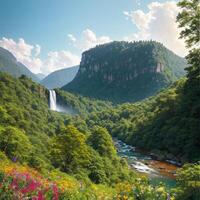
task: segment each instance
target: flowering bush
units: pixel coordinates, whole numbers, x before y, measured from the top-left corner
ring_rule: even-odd
[[[174,197],[169,193],[167,191],[165,187],[161,182],[161,184],[157,186],[153,186],[148,183],[148,180],[142,177],[137,179],[133,189],[135,199],[140,200],[165,200],[167,199],[174,200]]]
[[[128,183],[120,183],[116,185],[116,188],[117,194],[115,199],[118,200],[134,200],[133,187],[134,186]]]
[[[27,199],[32,200],[96,200],[153,200],[165,200],[170,197],[165,187],[161,185],[154,187],[148,183],[148,181],[145,177],[137,178],[134,183],[123,182],[116,184],[114,188],[111,188],[105,185],[97,185],[90,182],[86,183],[86,182],[76,180],[75,178],[59,171],[60,170],[45,171],[45,170],[41,173],[29,167],[20,165],[20,164],[9,162],[2,161],[4,162],[0,162],[0,200],[23,200]],[[174,200],[174,197],[171,192],[170,199]]]
[[[47,199],[58,200],[59,198],[60,191],[56,184],[54,183],[48,182],[48,180],[43,179],[39,176],[37,177],[32,174],[28,172],[20,172],[15,169],[11,169],[13,170],[8,171],[8,173],[1,172],[0,175],[0,183],[1,181],[0,189],[0,199],[24,199],[26,198],[34,200],[40,200]]]
[[[66,174],[56,170],[45,172],[42,175],[34,169],[14,163],[8,162],[0,162],[0,200],[22,200],[26,199],[35,200],[80,200],[94,199],[109,200],[113,199],[114,189],[109,188],[105,186],[92,184],[86,185],[83,183],[78,181],[72,177]]]

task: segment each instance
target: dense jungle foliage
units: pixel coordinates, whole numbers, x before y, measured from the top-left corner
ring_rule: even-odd
[[[1,92],[0,101],[0,147],[1,151],[5,152],[6,156],[12,160],[28,164],[29,166],[39,168],[50,168],[54,167],[59,168],[63,171],[92,181],[98,183],[114,184],[116,182],[126,180],[130,180],[135,177],[128,169],[126,162],[123,161],[118,158],[115,150],[109,152],[109,148],[114,148],[111,137],[105,129],[94,127],[96,129],[81,133],[79,130],[72,126],[64,127],[67,120],[66,115],[49,111],[48,104],[48,94],[45,88],[33,82],[24,76],[19,79],[12,78],[11,76],[1,73],[0,76],[0,88]],[[97,149],[93,148],[92,137],[94,136],[93,131],[98,133],[107,138],[98,145],[105,145],[108,149],[104,148],[100,154]],[[71,144],[71,150],[69,147]]]
[[[175,107],[173,102],[178,97],[177,91],[183,91],[183,85],[187,84],[185,79],[178,82],[172,87],[156,96],[144,102],[133,104],[126,104],[115,107],[107,102],[98,101],[94,101],[87,98],[56,90],[61,97],[63,102],[68,102],[80,114],[70,115],[49,111],[48,104],[48,91],[44,88],[24,76],[18,79],[2,73],[0,77],[1,101],[1,110],[0,147],[2,152],[1,159],[6,157],[13,161],[5,166],[9,168],[12,162],[31,167],[41,172],[44,176],[49,171],[53,171],[57,168],[68,175],[73,176],[75,182],[83,184],[89,194],[92,194],[90,183],[97,184],[98,192],[104,191],[105,195],[115,197],[119,194],[129,199],[134,199],[134,195],[137,195],[139,199],[165,199],[168,194],[164,186],[160,185],[157,189],[150,185],[146,179],[141,177],[133,171],[129,171],[125,160],[118,158],[112,140],[108,131],[118,137],[124,137],[118,133],[118,129],[121,129],[120,133],[131,134],[131,128],[124,129],[126,123],[131,125],[135,121],[135,126],[144,124],[144,120],[155,120],[157,113],[150,115],[153,107],[160,113],[158,101],[164,103],[162,109],[166,108],[165,112],[169,112],[169,108]],[[198,184],[198,177],[199,167],[198,163],[193,174],[192,165],[184,167],[182,171],[180,169],[180,183],[177,188],[170,192],[171,197],[180,193],[180,196],[187,195],[189,190],[195,191],[195,195],[199,195]],[[186,181],[193,181],[193,175],[197,173],[194,185],[183,183],[183,179]],[[75,190],[79,191],[80,199],[86,194],[77,188]],[[73,185],[73,181],[70,178],[64,181]],[[16,176],[10,172],[9,177],[13,178]],[[156,142],[155,137],[152,137],[152,143]],[[108,185],[103,188],[99,184],[103,184]],[[67,195],[72,193],[69,191],[65,191]],[[140,116],[145,118],[140,121]],[[173,138],[174,143],[178,138]],[[135,188],[134,192],[129,188]],[[8,173],[2,170],[3,174]],[[30,170],[25,170],[28,174]],[[185,176],[190,176],[186,180]],[[119,182],[124,184],[119,186]],[[157,193],[153,193],[156,189]],[[12,168],[17,170],[17,167]],[[57,171],[58,174],[62,172]],[[198,145],[196,150],[198,151]]]

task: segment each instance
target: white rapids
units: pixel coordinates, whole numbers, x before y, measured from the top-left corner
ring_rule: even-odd
[[[129,165],[134,168],[138,171],[144,173],[153,173],[157,172],[153,169],[149,167],[141,162],[137,161],[135,161],[131,164]]]

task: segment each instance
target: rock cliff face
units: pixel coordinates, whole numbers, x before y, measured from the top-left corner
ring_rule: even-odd
[[[118,80],[119,82],[122,80],[132,80],[142,74],[149,73],[160,73],[164,72],[164,70],[165,66],[162,63],[158,62],[154,65],[156,66],[152,66],[141,68],[136,69],[134,66],[135,64],[130,60],[124,68],[126,67],[128,69],[125,69],[123,75],[120,70],[119,74],[113,71],[121,68],[121,66],[116,65],[109,69],[108,71],[109,66],[113,66],[111,65],[106,61],[107,62],[103,63],[90,64],[90,58],[91,60],[93,59],[89,57],[87,61],[85,63],[82,59],[80,66],[80,70],[78,76],[84,75],[86,72],[89,79],[95,76],[100,74],[102,75],[102,79],[108,82],[113,82],[111,81]],[[108,69],[106,70],[104,72],[104,69]],[[126,72],[125,70],[126,70],[128,71]],[[131,69],[133,70],[128,70]]]
[[[79,70],[74,80],[62,88],[68,91],[78,93],[86,96],[108,100],[118,103],[123,102],[135,101],[140,100],[154,94],[162,88],[167,86],[185,74],[184,69],[186,67],[186,63],[184,59],[179,57],[159,43],[150,41],[148,42],[136,42],[132,43],[122,42],[114,42],[98,46],[83,53]]]

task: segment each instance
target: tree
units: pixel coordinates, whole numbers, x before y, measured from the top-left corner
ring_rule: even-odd
[[[198,164],[187,164],[182,168],[177,171],[177,186],[178,186],[175,192],[177,197],[175,198],[178,200],[189,200],[187,199],[194,200],[199,200],[200,196],[200,163],[196,163]]]
[[[2,130],[0,130],[0,150],[4,152],[8,157],[9,158],[15,161],[19,160],[20,161],[27,161],[31,152],[32,152],[33,148],[28,138],[23,131],[20,130],[16,128],[9,126]]]
[[[87,145],[86,143],[86,139],[85,135],[78,131],[74,126],[70,125],[67,126],[67,127],[62,130],[61,130],[60,134],[53,138],[52,143],[52,149],[51,154],[52,162],[54,166],[58,167],[63,171],[71,173],[75,173],[82,170],[87,168],[87,167],[90,163],[90,150]]]
[[[200,4],[199,0],[183,0],[178,3],[178,6],[182,9],[180,13],[179,13],[177,17],[177,21],[179,22],[179,27],[184,29],[181,32],[180,36],[181,38],[185,38],[185,41],[187,45],[187,47],[191,47],[197,45],[199,45],[200,39]]]
[[[111,158],[116,155],[116,151],[111,137],[107,130],[104,128],[96,126],[92,131],[92,133],[90,137],[89,138],[89,142],[92,147],[102,156],[110,157]]]
[[[89,171],[88,177],[90,178],[90,180],[97,184],[102,183],[108,183],[109,180],[108,179],[106,176],[105,166],[103,160],[98,153],[94,150],[93,151],[91,155],[92,156],[91,159],[91,163],[88,169],[89,169],[90,173]]]
[[[183,28],[180,35],[181,38],[185,38],[185,41],[187,45],[187,47],[191,47],[195,45],[199,45],[200,39],[200,1],[198,0],[183,0],[178,3],[178,6],[182,9],[180,13],[179,13],[177,17],[177,21],[179,22],[179,27]]]
[[[1,106],[0,107],[0,123],[3,124],[7,123],[8,119],[9,119],[9,115],[8,115],[6,110]]]
[[[178,14],[177,19],[180,28],[182,28],[181,35],[180,33],[180,38],[184,38],[186,43],[187,47],[190,48],[189,55],[188,53],[187,59],[190,66],[186,69],[188,72],[187,77],[188,75],[188,83],[190,90],[192,87],[194,92],[200,95],[200,1],[198,0],[183,0],[178,3],[178,5],[181,9],[181,12]]]

